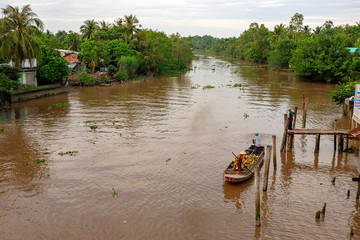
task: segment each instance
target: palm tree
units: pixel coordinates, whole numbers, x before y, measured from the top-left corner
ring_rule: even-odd
[[[119,19],[114,20],[114,26],[123,26],[123,19],[121,18],[117,18]]]
[[[134,34],[139,26],[140,27],[142,26],[139,23],[139,21],[135,15],[130,14],[129,16],[124,15],[124,26],[126,27],[126,31],[129,36]]]
[[[65,38],[64,43],[67,49],[73,50],[75,51],[80,51],[81,39],[79,34],[75,32],[69,31],[69,33]]]
[[[100,21],[99,20],[99,25],[101,30],[105,30],[110,28],[111,26],[112,25],[104,20]]]
[[[0,52],[4,58],[8,58],[10,60],[14,63],[16,67],[21,68],[22,64],[25,59],[31,59],[35,58],[41,54],[41,50],[39,45],[34,38],[36,34],[40,34],[43,29],[43,23],[31,9],[29,5],[25,5],[20,11],[18,7],[13,7],[9,5],[5,8],[2,8],[2,12],[4,17],[1,19],[0,38]],[[29,61],[31,65],[32,61]]]
[[[274,35],[275,33],[274,40],[276,42],[277,42],[279,38],[283,35],[285,35],[286,31],[286,25],[281,23],[282,24],[276,25],[275,24],[274,31]]]
[[[309,25],[305,25],[303,29],[304,33],[309,36],[311,35],[311,27],[310,29]]]
[[[98,28],[98,22],[94,21],[94,19],[90,20],[88,20],[84,21],[84,26],[83,24],[80,28],[80,32],[83,34],[83,38],[86,39],[92,39],[94,33]]]

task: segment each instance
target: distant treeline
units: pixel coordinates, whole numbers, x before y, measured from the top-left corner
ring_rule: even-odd
[[[304,18],[302,14],[296,13],[291,19],[288,26],[281,24],[275,26],[273,32],[266,28],[263,24],[253,23],[239,37],[227,38],[216,38],[206,35],[201,37],[197,36],[188,37],[193,41],[194,49],[201,50],[209,50],[214,52],[219,55],[223,55],[252,61],[268,63],[273,69],[286,69],[291,71],[298,76],[309,78],[315,81],[320,81],[337,83],[337,90],[331,92],[330,96],[332,100],[338,103],[343,103],[345,98],[354,95],[355,85],[360,83],[360,49],[355,49],[360,47],[360,22],[353,26],[349,25],[335,26],[332,21],[327,21],[321,26],[312,29],[307,25],[303,25]]]
[[[275,69],[289,69],[293,70],[295,74],[317,80],[337,83],[360,79],[359,74],[360,69],[359,50],[352,54],[347,47],[360,47],[360,24],[354,25],[334,26],[331,21],[327,21],[321,26],[311,29],[308,25],[303,26],[303,22],[304,18],[302,14],[296,13],[291,19],[289,26],[282,24],[276,25],[273,32],[266,28],[263,24],[253,23],[239,37],[227,38],[216,38],[206,35],[201,37],[197,36],[190,37],[194,45],[194,49],[205,50],[211,50],[217,54],[248,60],[259,62],[265,62]]]

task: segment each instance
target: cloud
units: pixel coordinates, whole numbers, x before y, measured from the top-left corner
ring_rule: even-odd
[[[262,8],[274,8],[283,6],[284,4],[278,1],[266,1],[264,2],[260,2],[259,7]]]

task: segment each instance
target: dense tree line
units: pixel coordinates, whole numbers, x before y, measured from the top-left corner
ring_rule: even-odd
[[[130,15],[119,18],[112,23],[109,23],[104,21],[86,20],[80,28],[80,33],[73,32],[59,31],[55,34],[48,31],[37,37],[37,41],[41,44],[53,49],[67,49],[79,52],[78,58],[88,66],[92,73],[102,68],[116,69],[114,74],[113,70],[111,73],[116,75],[118,71],[124,73],[129,77],[133,77],[139,75],[167,73],[174,70],[184,70],[190,62],[192,58],[192,42],[186,38],[182,38],[179,34],[174,34],[168,37],[165,33],[148,29],[142,29],[136,16]]]
[[[192,58],[192,45],[191,41],[176,34],[168,36],[162,32],[146,29],[142,29],[136,16],[132,15],[122,17],[111,23],[105,21],[85,20],[80,28],[79,33],[71,31],[67,32],[62,30],[54,34],[50,30],[43,31],[43,23],[31,9],[29,5],[25,5],[21,9],[9,5],[2,9],[3,16],[0,20],[0,57],[12,62],[19,68],[24,60],[36,58],[40,69],[38,75],[40,83],[45,84],[58,81],[68,77],[69,71],[66,66],[66,62],[62,60],[57,49],[73,50],[78,52],[78,59],[84,63],[92,73],[104,69],[109,69],[109,74],[114,77],[121,76],[122,80],[141,75],[158,74],[186,69]]]
[[[268,63],[273,69],[289,69],[299,76],[306,77],[317,81],[332,82],[337,83],[340,90],[333,92],[331,96],[333,100],[341,103],[348,94],[343,94],[345,91],[353,94],[353,90],[343,91],[342,88],[350,88],[346,85],[354,86],[354,82],[360,81],[360,69],[359,50],[352,55],[347,47],[360,47],[360,23],[353,25],[334,26],[331,21],[327,21],[321,26],[312,29],[308,26],[303,24],[304,18],[302,14],[296,13],[291,19],[288,26],[281,24],[275,26],[272,32],[262,24],[254,23],[250,24],[249,28],[236,38],[215,38],[207,35],[202,37],[198,36],[188,37],[193,41],[194,49],[215,51],[215,53],[252,61]]]

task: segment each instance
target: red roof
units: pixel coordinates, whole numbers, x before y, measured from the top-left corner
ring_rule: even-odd
[[[360,139],[360,127],[356,127],[358,128],[355,128],[349,131],[348,134],[349,134],[359,139]]]

